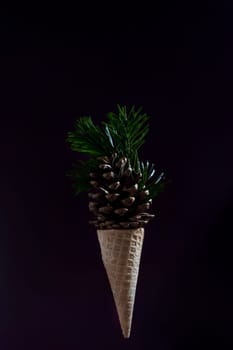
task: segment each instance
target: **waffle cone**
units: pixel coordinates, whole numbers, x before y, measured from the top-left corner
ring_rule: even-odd
[[[100,244],[102,258],[110,284],[112,291],[119,319],[123,335],[127,339],[130,335],[133,312],[136,290],[141,254],[144,236],[144,228],[139,228],[137,229],[119,229],[97,230],[98,239]]]

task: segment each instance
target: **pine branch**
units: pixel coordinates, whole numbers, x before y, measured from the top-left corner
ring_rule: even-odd
[[[86,154],[90,156],[100,156],[104,154],[111,154],[113,151],[113,147],[110,141],[108,136],[103,132],[99,126],[94,125],[93,121],[92,121],[91,117],[82,117],[76,121],[75,127],[74,131],[68,133],[67,142],[69,142],[72,150],[77,152]]]
[[[162,191],[165,183],[163,173],[157,176],[153,164],[140,162],[138,152],[145,141],[146,136],[149,130],[148,122],[149,118],[147,114],[142,113],[142,108],[135,110],[134,105],[128,112],[125,106],[116,105],[118,109],[117,113],[111,112],[107,114],[107,121],[102,122],[100,126],[94,124],[91,117],[84,116],[76,120],[74,131],[68,132],[67,141],[73,151],[85,154],[89,157],[87,161],[79,161],[68,174],[73,180],[73,185],[76,194],[90,189],[89,178],[89,173],[94,172],[97,165],[97,157],[111,157],[114,153],[119,157],[126,157],[129,165],[137,174],[141,173],[142,177],[139,184],[139,188],[148,187],[150,194],[150,199]]]
[[[149,118],[146,114],[141,114],[141,107],[136,112],[134,106],[131,109],[128,114],[126,107],[120,107],[118,104],[118,113],[107,113],[108,121],[102,124],[107,126],[115,142],[116,148],[116,152],[127,157],[130,161],[133,168],[138,172],[138,151],[140,147],[144,144],[146,136],[149,130],[147,122]]]
[[[147,161],[146,163],[142,162],[140,164],[140,169],[142,176],[139,186],[140,189],[147,188],[149,192],[149,198],[153,198],[157,196],[163,191],[165,186],[168,182],[165,182],[165,177],[163,172],[157,175],[154,166],[154,164],[151,164]]]
[[[99,163],[96,158],[92,158],[85,161],[78,160],[74,165],[73,163],[73,167],[67,174],[67,176],[71,177],[72,182],[72,186],[74,190],[75,194],[75,196],[82,192],[87,191],[91,188],[89,175],[90,173],[95,171]]]

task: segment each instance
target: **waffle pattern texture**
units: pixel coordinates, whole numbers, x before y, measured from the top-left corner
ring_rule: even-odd
[[[119,229],[97,230],[98,239],[100,245],[102,258],[110,284],[112,291],[119,319],[123,335],[125,338],[129,338],[131,329],[134,305],[139,269],[144,236],[144,228],[139,228],[137,229],[124,229],[126,230]]]

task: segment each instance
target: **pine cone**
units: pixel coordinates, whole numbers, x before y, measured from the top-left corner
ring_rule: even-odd
[[[90,223],[101,229],[118,228],[122,229],[144,227],[147,222],[155,216],[145,212],[151,207],[151,201],[149,192],[146,188],[140,189],[141,174],[136,174],[134,170],[131,167],[127,158],[125,157],[119,157],[116,153],[109,157],[106,156],[97,158],[100,163],[97,170],[89,174],[90,178],[90,183],[93,189],[88,195],[90,199],[89,205],[89,209],[96,218],[95,220],[91,220]]]

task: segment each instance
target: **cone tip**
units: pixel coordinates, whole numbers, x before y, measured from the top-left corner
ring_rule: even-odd
[[[123,332],[123,336],[125,339],[129,339],[130,337],[130,331],[128,332]]]

